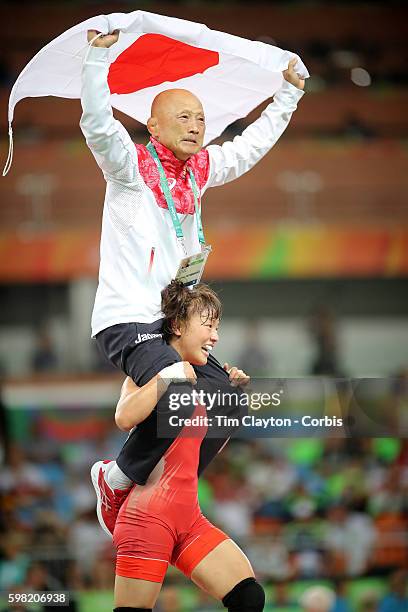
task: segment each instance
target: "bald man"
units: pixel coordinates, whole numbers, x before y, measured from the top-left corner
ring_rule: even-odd
[[[88,31],[88,41],[93,42],[83,66],[81,99],[83,110],[80,125],[87,143],[103,173],[107,184],[102,223],[99,281],[92,318],[92,335],[107,358],[141,386],[159,373],[168,386],[168,392],[161,400],[164,412],[175,380],[186,378],[178,354],[162,337],[161,291],[174,278],[182,257],[200,252],[204,246],[200,223],[201,198],[207,188],[222,185],[239,177],[253,167],[273,146],[286,128],[303,92],[304,83],[294,71],[295,59],[283,73],[283,85],[260,118],[232,141],[203,148],[205,129],[205,114],[200,100],[191,92],[181,89],[170,89],[159,94],[152,102],[151,116],[146,124],[151,137],[148,146],[134,144],[124,127],[113,117],[107,80],[108,70],[108,48],[118,40],[118,32],[95,38],[98,32]],[[117,460],[96,463],[91,470],[97,497],[97,512],[102,528],[110,535],[113,531],[118,510],[133,483],[144,485],[153,469],[163,458],[175,438],[157,438],[157,414],[159,407],[130,434]],[[197,376],[207,380],[217,389],[229,387],[228,373],[210,353],[211,346],[202,348],[208,360],[205,366],[195,367]],[[226,435],[218,438],[206,438],[201,445],[199,473],[203,471],[225,442]],[[169,192],[177,214],[172,216],[169,210]],[[191,405],[184,408],[184,416],[190,416],[195,408]],[[177,222],[181,227],[183,241],[175,235]]]
[[[193,155],[197,154],[202,148],[205,130],[205,119],[203,107],[199,99],[189,91],[182,89],[171,89],[159,93],[152,102],[151,115],[147,123],[147,127],[152,137],[164,145],[181,161],[186,161]]]

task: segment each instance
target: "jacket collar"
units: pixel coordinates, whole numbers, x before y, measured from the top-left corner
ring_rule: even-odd
[[[187,170],[188,166],[191,166],[190,162],[191,156],[187,161],[180,160],[176,157],[172,151],[166,147],[153,137],[151,135],[150,141],[156,149],[158,156],[163,166],[167,171],[171,171],[177,174]]]

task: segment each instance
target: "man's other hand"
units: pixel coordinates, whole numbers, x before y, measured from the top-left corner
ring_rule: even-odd
[[[289,62],[287,69],[282,72],[284,79],[299,89],[303,90],[305,85],[305,80],[300,78],[298,74],[297,74],[295,70],[295,66],[297,62],[297,58],[292,58]]]
[[[115,30],[110,34],[103,35],[96,39],[92,44],[92,46],[106,48],[108,48],[118,41],[119,35],[119,30]],[[89,43],[99,32],[95,30],[88,30],[87,37]]]

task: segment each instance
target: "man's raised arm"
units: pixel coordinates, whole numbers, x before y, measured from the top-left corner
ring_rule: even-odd
[[[109,66],[108,59],[109,47],[118,40],[119,33],[115,32],[95,39],[83,63],[81,101],[83,112],[80,122],[80,126],[87,143],[100,167],[105,174],[114,178],[119,176],[120,180],[126,182],[132,182],[137,179],[138,169],[136,148],[126,130],[119,121],[114,119],[110,102],[110,92],[107,82]],[[91,29],[88,33],[88,43],[98,34]]]
[[[236,136],[232,141],[228,141],[220,145],[211,145],[207,147],[210,161],[210,169],[209,178],[206,187],[220,186],[237,178],[252,168],[274,145],[287,127],[298,102],[304,93],[304,80],[299,77],[295,71],[296,57],[289,62],[288,70],[283,71],[284,82],[282,86],[276,93],[273,101],[263,112],[259,119],[246,128],[241,135]]]

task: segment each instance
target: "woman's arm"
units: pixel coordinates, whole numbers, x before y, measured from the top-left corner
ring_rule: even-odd
[[[116,425],[123,431],[129,431],[148,417],[154,409],[161,397],[167,390],[169,383],[176,381],[189,381],[193,383],[196,381],[196,375],[191,365],[187,362],[178,362],[165,368],[151,379],[150,381],[141,387],[137,386],[130,377],[126,378],[123,384],[120,397],[116,408],[115,417]]]
[[[122,386],[120,397],[116,408],[115,417],[116,425],[123,431],[129,431],[148,417],[167,388],[166,384],[160,377],[158,373],[146,384],[142,387],[138,387],[129,376],[126,378]]]

